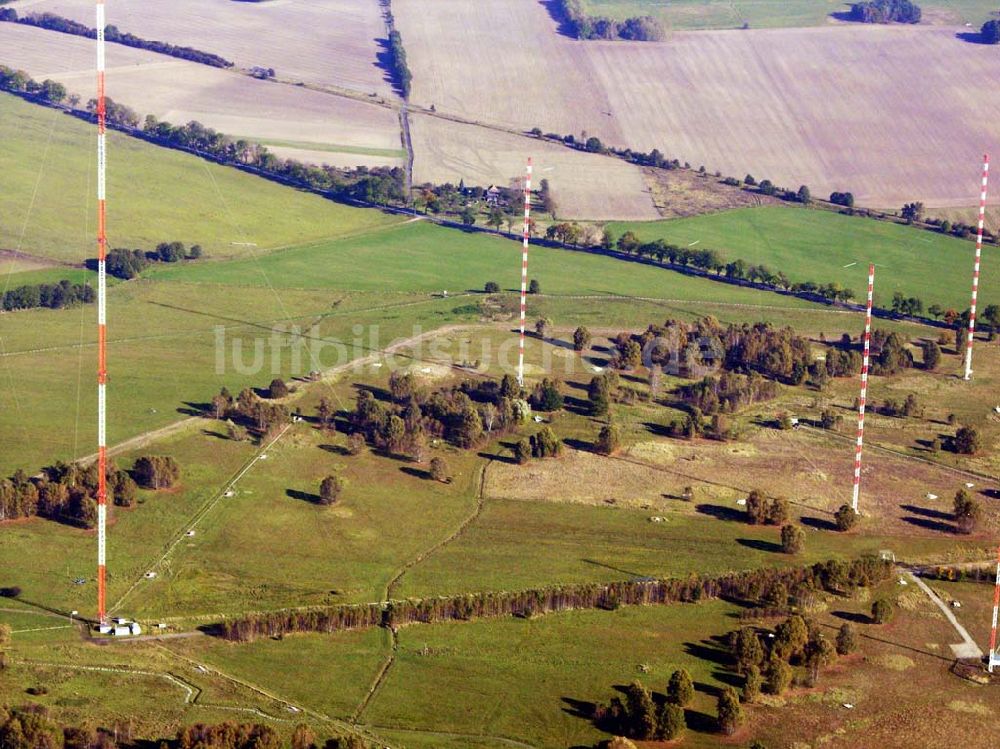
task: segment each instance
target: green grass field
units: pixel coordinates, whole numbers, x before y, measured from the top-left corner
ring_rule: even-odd
[[[773,272],[782,271],[793,281],[838,282],[861,298],[867,283],[867,262],[876,262],[876,304],[888,307],[895,291],[923,299],[926,306],[934,303],[959,310],[968,308],[974,253],[973,243],[909,227],[823,211],[778,206],[742,209],[686,219],[647,223],[613,224],[615,237],[632,229],[644,242],[661,238],[673,243],[718,250],[725,260],[743,259],[747,264],[765,264]],[[987,246],[983,256],[980,305],[1000,301],[1000,250]]]
[[[742,28],[745,22],[753,29],[764,28],[820,26],[831,22],[830,14],[850,11],[850,3],[836,0],[698,0],[584,0],[584,7],[593,15],[604,15],[619,19],[637,15],[654,15],[670,30],[690,30]],[[995,3],[990,0],[937,0],[920,4],[924,12],[924,22],[944,23],[962,25],[967,22],[978,27],[996,11]]]
[[[252,251],[247,242],[262,250],[353,233],[399,220],[374,211],[349,208],[175,151],[160,148],[117,133],[109,133],[108,237],[112,247],[152,249],[159,242],[179,240],[188,244],[200,243],[208,255],[216,257],[245,257]],[[16,249],[43,257],[78,262],[96,254],[95,243],[95,131],[91,126],[62,112],[27,103],[9,94],[0,94],[0,140],[5,148],[4,189],[0,195],[0,249]]]

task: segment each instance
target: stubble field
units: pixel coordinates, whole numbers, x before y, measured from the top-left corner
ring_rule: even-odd
[[[408,47],[414,75],[413,101],[476,120],[563,133],[596,135],[608,144],[648,150],[656,147],[669,156],[741,177],[748,172],[794,188],[805,182],[818,194],[850,190],[862,204],[898,208],[904,201],[921,200],[929,206],[958,207],[975,204],[981,153],[999,145],[988,124],[1000,117],[1000,93],[980,84],[1000,77],[1000,58],[988,47],[958,40],[955,27],[854,27],[677,33],[663,43],[581,42],[561,36],[545,8],[533,0],[475,3],[401,0],[395,12]],[[483,70],[491,70],[488,84],[481,79]],[[518,56],[504,57],[509,49],[519,49]]]
[[[371,0],[287,0],[259,3],[224,0],[143,0],[143,2],[108,3],[108,22],[139,36],[197,48],[227,58],[243,69],[255,66],[272,67],[280,78],[342,87],[362,93],[390,97],[393,92],[377,59],[379,48],[377,40],[385,37],[385,29],[378,3]],[[20,14],[51,12],[94,26],[94,5],[86,0],[19,0],[14,7]]]

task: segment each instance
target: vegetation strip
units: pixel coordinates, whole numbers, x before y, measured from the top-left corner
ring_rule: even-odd
[[[273,637],[298,632],[330,632],[381,626],[393,628],[412,623],[428,623],[512,616],[529,617],[546,613],[579,609],[598,609],[613,610],[623,605],[687,603],[716,598],[756,600],[760,591],[778,582],[790,588],[800,585],[836,591],[846,584],[867,586],[889,579],[893,568],[891,561],[864,556],[848,562],[833,560],[800,568],[763,569],[706,577],[693,576],[687,579],[638,579],[622,582],[561,586],[514,592],[489,592],[443,597],[252,614],[215,625],[211,631],[224,639],[241,642],[251,642],[260,637]]]
[[[150,51],[218,68],[232,68],[234,63],[225,59],[220,56],[190,47],[176,46],[165,42],[144,39],[128,32],[121,32],[116,26],[108,25],[105,30],[105,40],[126,46]],[[97,30],[77,22],[52,13],[32,14],[19,18],[17,12],[12,9],[0,9],[0,22],[11,22],[93,39],[97,38]]]

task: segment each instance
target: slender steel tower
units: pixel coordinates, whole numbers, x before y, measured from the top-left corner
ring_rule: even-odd
[[[520,325],[519,358],[517,379],[520,386],[524,386],[524,359],[526,304],[528,258],[530,238],[530,215],[531,185],[533,166],[531,157],[527,160],[524,193],[524,215],[520,306]]]
[[[98,480],[98,618],[101,624],[106,623],[106,533],[107,487],[106,401],[107,368],[106,357],[106,260],[107,246],[106,223],[106,113],[105,90],[105,0],[96,0],[97,44],[97,182],[98,215],[97,230],[98,258]]]
[[[863,359],[861,375],[861,391],[859,401],[859,414],[855,457],[852,507],[855,513],[858,513],[864,429],[864,422],[866,406],[868,375],[870,356],[870,347],[873,299],[873,290],[875,267],[873,263],[869,267],[865,329],[863,347]]]
[[[978,288],[983,240],[989,168],[989,157],[987,153],[984,157],[982,177],[975,257],[970,311],[967,336],[964,380],[970,380],[972,375],[972,352],[975,328]]]

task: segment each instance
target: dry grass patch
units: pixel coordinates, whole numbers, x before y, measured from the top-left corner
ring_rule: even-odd
[[[663,218],[683,218],[711,212],[781,203],[778,199],[746,191],[739,187],[722,184],[719,178],[686,170],[669,170],[644,168],[643,173],[652,194],[655,207]]]

